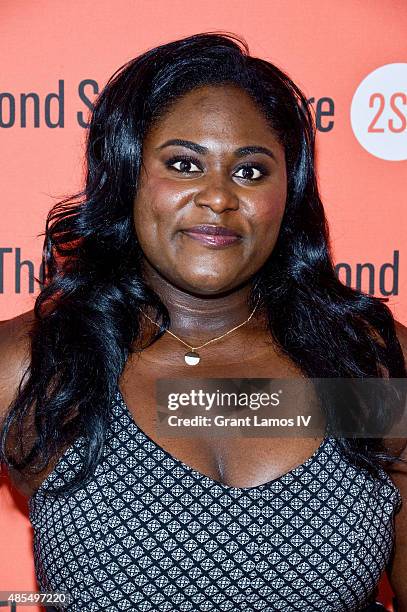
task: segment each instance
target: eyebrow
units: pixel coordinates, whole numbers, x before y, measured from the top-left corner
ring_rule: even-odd
[[[188,140],[178,139],[171,139],[166,141],[156,149],[161,150],[169,146],[180,146],[188,148],[199,154],[204,155],[209,152],[208,148]],[[233,152],[234,156],[239,158],[248,155],[257,153],[264,154],[272,158],[272,159],[276,159],[275,156],[271,150],[263,146],[251,145],[238,148]]]

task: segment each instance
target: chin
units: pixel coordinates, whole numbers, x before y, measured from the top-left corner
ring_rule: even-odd
[[[212,283],[207,281],[207,279],[204,281],[184,282],[181,288],[185,291],[187,291],[192,294],[201,297],[219,296],[223,294],[227,294],[235,289],[235,285],[225,285],[225,283],[220,283],[215,280]]]

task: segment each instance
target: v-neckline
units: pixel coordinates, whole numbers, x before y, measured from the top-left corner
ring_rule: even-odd
[[[176,465],[183,468],[189,474],[214,486],[218,486],[227,491],[243,492],[242,493],[264,489],[272,486],[291,475],[296,475],[300,473],[317,459],[331,439],[329,436],[324,437],[322,441],[311,456],[306,459],[305,461],[279,476],[264,483],[250,487],[240,487],[228,485],[216,480],[187,464],[170,453],[156,442],[138,425],[125,400],[119,386],[118,385],[116,396],[120,406],[130,422],[136,429],[154,448],[162,453]]]

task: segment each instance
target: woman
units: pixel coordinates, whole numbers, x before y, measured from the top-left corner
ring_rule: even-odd
[[[399,517],[405,477],[396,487],[381,461],[396,463],[400,449],[386,449],[383,440],[370,439],[192,438],[163,437],[156,434],[155,382],[162,378],[247,378],[356,377],[407,376],[401,346],[407,331],[380,300],[346,287],[337,279],[329,250],[328,231],[314,171],[314,123],[303,94],[282,71],[264,60],[250,57],[245,43],[228,34],[205,33],[157,47],[130,61],[112,76],[95,104],[88,133],[86,190],[54,206],[47,220],[44,251],[45,279],[33,311],[2,324],[4,421],[1,450],[15,484],[29,497],[37,577],[41,591],[68,591],[74,599],[67,610],[361,610],[374,603],[380,576],[392,558],[394,515]],[[404,582],[405,532],[397,534],[392,579],[400,604],[407,604]],[[25,415],[25,427],[18,431],[18,417]]]

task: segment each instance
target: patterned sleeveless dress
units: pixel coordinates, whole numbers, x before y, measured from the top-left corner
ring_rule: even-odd
[[[335,438],[326,437],[314,454],[303,463],[280,477],[258,486],[238,487],[224,485],[202,474],[174,457],[158,445],[137,426],[118,389],[112,404],[112,416],[102,460],[90,482],[75,493],[56,500],[43,496],[48,487],[69,481],[79,469],[85,446],[83,437],[79,437],[63,454],[53,470],[29,500],[29,516],[34,532],[34,561],[39,590],[43,592],[66,591],[73,601],[64,608],[67,612],[134,611],[151,612],[290,611],[361,611],[374,601],[380,577],[390,557],[394,542],[394,514],[400,509],[402,501],[399,490],[386,473],[386,483],[374,479],[364,470],[356,470],[342,455]]]

